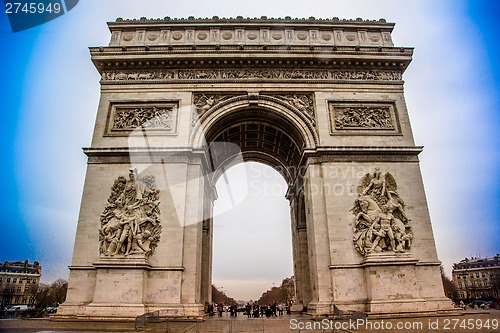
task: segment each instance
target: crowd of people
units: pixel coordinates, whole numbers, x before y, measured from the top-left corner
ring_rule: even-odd
[[[235,304],[228,306],[223,303],[209,305],[208,312],[210,316],[214,316],[216,312],[219,317],[223,316],[224,312],[232,317],[237,317],[239,311],[241,312],[249,318],[253,318],[266,317],[268,318],[273,317],[283,316],[284,313],[290,314],[291,312],[290,308],[292,304],[274,302],[267,305],[259,305],[257,302],[253,303],[248,302],[244,307],[239,307]]]

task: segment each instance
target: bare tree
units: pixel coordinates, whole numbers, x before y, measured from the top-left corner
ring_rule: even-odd
[[[295,294],[294,277],[284,279],[279,287],[273,287],[262,294],[262,295],[258,301],[259,304],[267,304],[275,302],[286,302],[294,299]]]
[[[35,297],[35,304],[37,308],[45,308],[49,306],[59,305],[64,302],[66,298],[67,288],[68,284],[66,280],[62,279],[59,279],[49,285],[41,284],[40,285]]]
[[[218,304],[220,303],[224,303],[226,305],[231,305],[236,303],[236,301],[232,298],[226,295],[224,291],[217,289],[213,284],[212,286],[212,301]]]
[[[458,298],[458,293],[454,284],[452,280],[446,276],[445,272],[444,271],[444,267],[441,265],[440,267],[441,277],[445,294],[445,296],[453,300],[459,299]]]

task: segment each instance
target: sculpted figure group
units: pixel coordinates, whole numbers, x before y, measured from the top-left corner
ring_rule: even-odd
[[[152,107],[145,107],[129,109],[126,108],[118,109],[114,118],[113,130],[133,130],[142,127],[150,129],[165,129],[170,130],[173,126],[173,108],[169,107],[162,107],[158,108],[154,106]]]
[[[389,81],[402,80],[401,71],[397,70],[336,70],[290,69],[272,68],[268,69],[258,68],[225,68],[221,69],[190,69],[168,70],[145,70],[139,71],[135,70],[109,71],[102,72],[102,81],[148,81],[171,80],[244,80],[248,79],[291,80],[363,80]]]
[[[354,237],[354,244],[357,250],[360,254],[365,255],[374,252],[389,252],[402,253],[410,250],[413,237],[412,228],[407,224],[411,221],[406,215],[404,202],[397,192],[397,185],[393,176],[387,172],[384,176],[378,168],[373,175],[366,174],[358,188],[359,197],[355,200],[354,207],[350,210],[355,214]]]
[[[99,232],[100,248],[100,252],[101,256],[108,256],[138,254],[143,254],[147,257],[151,255],[160,239],[161,231],[159,204],[159,191],[155,186],[155,178],[150,174],[138,179],[137,174],[137,170],[130,170],[128,181],[125,177],[120,176],[115,181],[107,204],[103,212],[100,217],[101,225]]]
[[[341,111],[336,115],[335,124],[336,129],[368,128],[383,129],[394,129],[394,127],[390,114],[389,108],[385,107],[350,107],[339,110]]]

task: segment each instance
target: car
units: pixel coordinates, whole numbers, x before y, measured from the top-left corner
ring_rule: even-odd
[[[480,300],[473,300],[470,304],[469,302],[469,307],[474,308],[478,308],[482,306],[485,302],[486,301]]]
[[[485,309],[489,309],[490,305],[493,302],[491,301],[487,301],[483,303],[484,304],[479,305],[479,307]]]
[[[52,314],[56,313],[58,308],[57,306],[50,306],[52,307],[48,307],[46,308],[47,312],[47,313]]]
[[[21,312],[29,310],[29,306],[27,305],[14,305],[10,307],[5,310],[10,313],[17,312]]]
[[[498,298],[494,300],[489,304],[489,308],[492,309],[500,309],[500,298]]]

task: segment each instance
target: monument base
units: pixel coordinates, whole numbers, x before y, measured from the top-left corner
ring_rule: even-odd
[[[410,253],[399,253],[385,252],[383,253],[373,253],[366,256],[363,263],[368,291],[368,301],[366,305],[366,312],[368,316],[394,317],[437,314],[441,313],[446,314],[453,313],[454,309],[452,301],[444,297],[436,299],[435,295],[443,295],[441,277],[434,272],[440,268],[436,265],[419,265],[419,261],[412,257]],[[428,291],[423,294],[423,290]]]
[[[92,274],[96,276],[95,280],[94,291],[90,296],[91,302],[74,302],[70,299],[60,306],[57,314],[52,317],[56,319],[108,320],[133,320],[137,317],[146,313],[156,312],[156,316],[177,319],[202,319],[205,313],[203,305],[195,303],[182,304],[174,301],[180,297],[174,290],[170,295],[159,289],[167,290],[166,286],[158,289],[157,296],[152,296],[147,290],[147,286],[152,285],[159,286],[157,279],[163,279],[170,282],[177,281],[172,285],[177,285],[180,280],[181,267],[167,267],[162,271],[151,267],[147,259],[142,255],[123,256],[103,257],[92,265]],[[84,270],[76,269],[75,271],[81,272]],[[168,300],[175,300],[169,303]]]
[[[410,252],[402,253],[386,252],[368,253],[360,264],[352,265],[340,265],[330,266],[332,273],[332,278],[336,287],[334,291],[335,296],[328,312],[327,304],[318,307],[313,301],[313,308],[308,307],[308,313],[312,315],[324,315],[329,313],[342,314],[363,313],[370,317],[378,317],[382,318],[420,316],[449,315],[460,314],[454,307],[452,301],[445,297],[438,297],[444,294],[439,268],[440,262],[422,262],[412,256]],[[353,278],[352,282],[345,281],[349,277]]]
[[[333,307],[331,302],[326,302],[312,301],[308,303],[307,308],[307,314],[314,317],[323,316],[328,315],[332,313]]]
[[[97,320],[110,321],[133,321],[139,316],[153,312],[155,316],[165,319],[203,319],[205,316],[203,305],[199,304],[123,304],[107,303],[93,304],[83,305],[82,306],[65,304],[61,305],[57,313],[50,318],[57,320],[80,320],[93,321]]]

